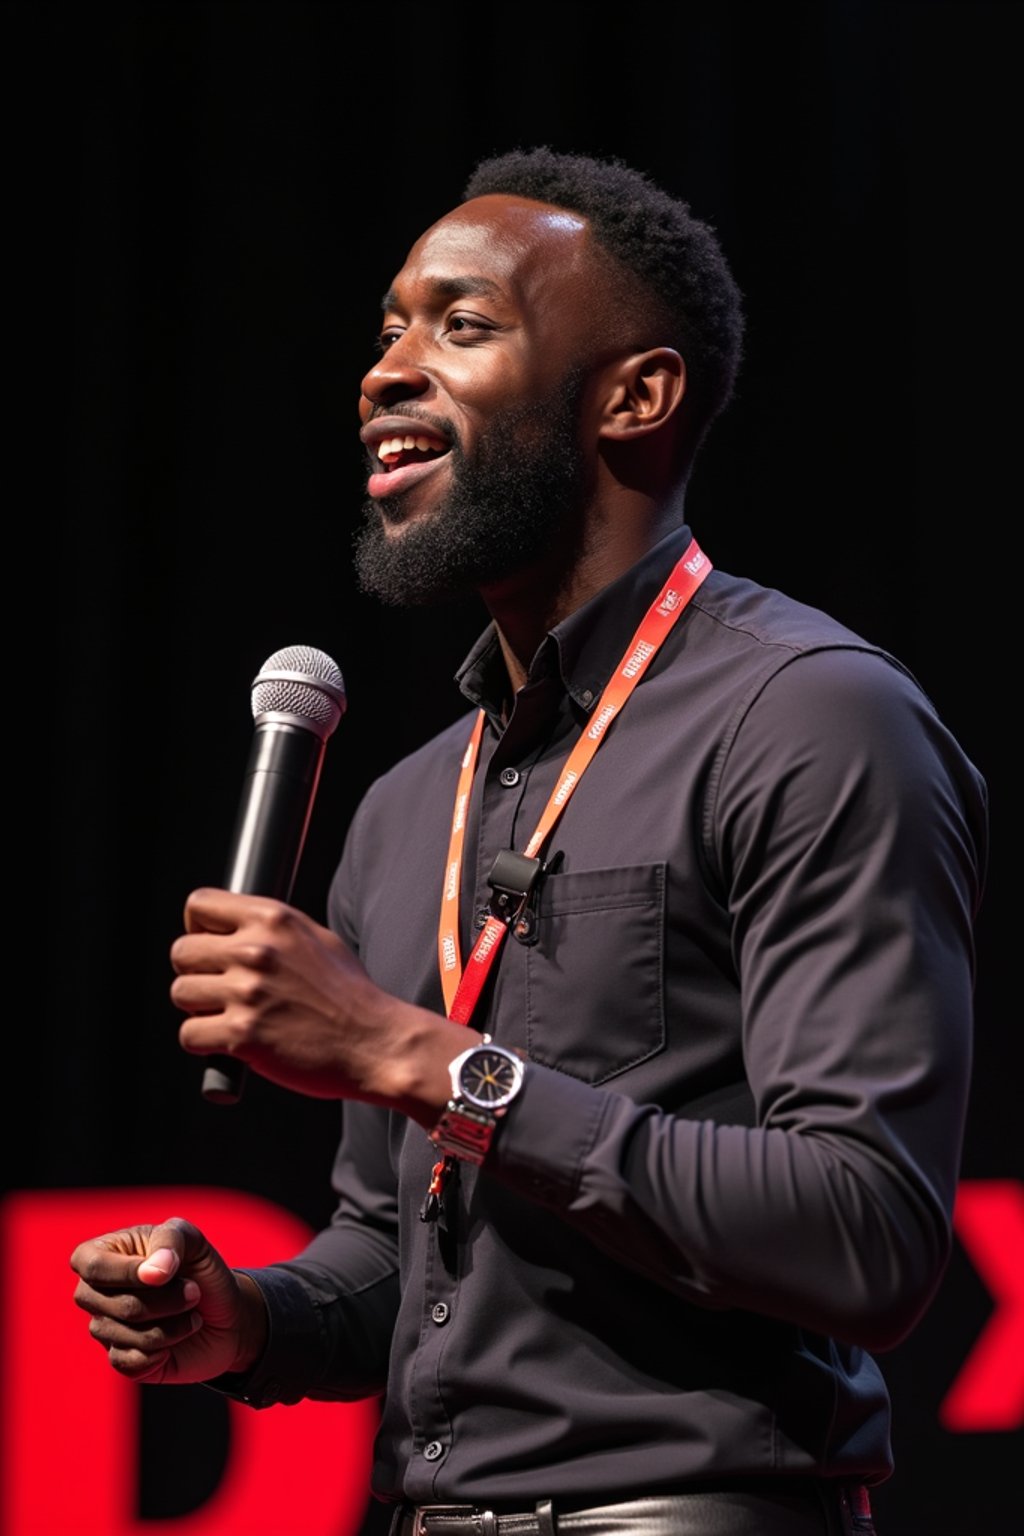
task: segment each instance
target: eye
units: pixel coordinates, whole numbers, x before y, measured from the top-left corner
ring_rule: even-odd
[[[391,326],[382,330],[373,342],[373,348],[379,355],[384,353],[402,336],[402,329],[396,326]]]
[[[493,323],[477,315],[461,313],[451,314],[447,321],[447,330],[452,336],[468,339],[472,339],[491,332],[494,328]]]

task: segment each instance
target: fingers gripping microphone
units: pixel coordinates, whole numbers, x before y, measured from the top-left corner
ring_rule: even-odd
[[[336,663],[323,652],[307,646],[292,646],[271,654],[252,684],[251,699],[255,728],[223,886],[231,891],[289,900],[307,833],[327,739],[337,727],[347,703],[342,675]],[[210,1058],[202,1080],[202,1095],[213,1103],[234,1104],[242,1097],[247,1065],[229,1056]]]

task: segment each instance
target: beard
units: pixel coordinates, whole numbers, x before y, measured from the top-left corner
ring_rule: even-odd
[[[452,443],[449,492],[426,516],[389,538],[384,524],[401,520],[401,498],[365,499],[362,523],[354,539],[355,569],[361,590],[392,606],[422,606],[464,598],[484,587],[509,579],[556,552],[567,571],[582,546],[582,512],[588,492],[578,426],[583,387],[582,370],[572,370],[557,390],[540,402],[496,413],[472,455],[466,453],[448,423],[443,424]]]

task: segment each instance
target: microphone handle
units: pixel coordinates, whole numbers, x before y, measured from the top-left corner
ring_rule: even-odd
[[[225,889],[236,892],[269,896],[286,901],[290,899],[309,824],[323,760],[326,741],[314,731],[287,720],[261,721],[254,733],[224,880]],[[202,1080],[202,1096],[211,1103],[234,1104],[242,1098],[248,1065],[229,1055],[208,1057]]]

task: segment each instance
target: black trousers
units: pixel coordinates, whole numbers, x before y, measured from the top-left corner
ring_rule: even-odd
[[[396,1509],[389,1536],[876,1536],[865,1488],[822,1480],[781,1478],[747,1482],[742,1485],[701,1489],[679,1494],[645,1497],[580,1509],[559,1509],[549,1500],[541,1500],[530,1510],[494,1512],[482,1507],[433,1505]]]

